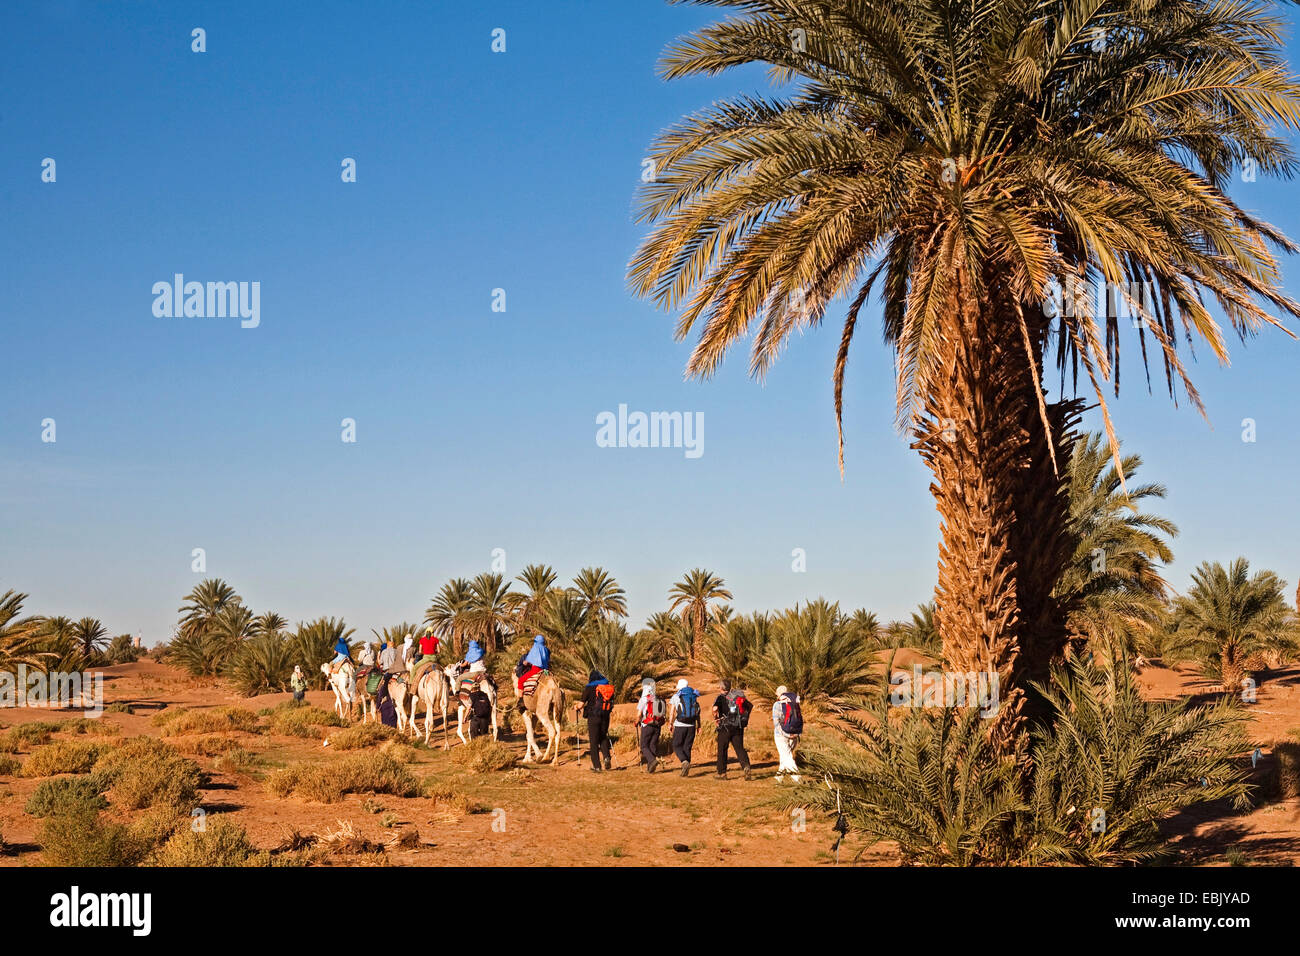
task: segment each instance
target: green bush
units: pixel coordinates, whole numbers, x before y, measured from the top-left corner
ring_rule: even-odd
[[[104,797],[98,781],[89,776],[59,777],[43,781],[35,789],[25,805],[25,812],[39,818],[63,811],[85,807],[96,811],[108,808],[108,802]]]
[[[41,844],[44,863],[49,866],[70,867],[118,867],[139,865],[149,848],[133,835],[125,825],[105,821],[97,810],[88,805],[77,805],[45,818],[38,840]]]
[[[142,809],[155,806],[170,806],[189,811],[198,801],[198,789],[204,782],[204,776],[195,762],[182,756],[168,744],[150,737],[140,736],[128,740],[102,757],[94,767],[95,777],[105,790],[112,788],[114,803],[129,809]]]
[[[78,774],[90,772],[105,749],[102,744],[78,741],[57,741],[34,750],[23,766],[23,776],[28,777],[40,777],[61,774]]]

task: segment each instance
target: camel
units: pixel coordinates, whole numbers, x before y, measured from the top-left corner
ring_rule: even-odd
[[[362,724],[373,720],[379,722],[378,703],[376,695],[368,693],[366,687],[369,674],[365,677],[357,677],[355,684],[356,704],[360,706]]]
[[[524,709],[523,716],[527,737],[526,751],[522,763],[532,762],[534,753],[543,763],[554,747],[553,765],[558,765],[560,748],[559,737],[564,718],[565,694],[551,673],[543,673],[537,684],[532,707]],[[548,735],[548,744],[545,752],[540,751],[535,739],[533,717],[538,718]]]
[[[350,718],[354,702],[354,691],[356,683],[355,674],[355,668],[350,661],[344,661],[335,672],[329,662],[322,663],[320,668],[335,695],[335,713],[344,718],[344,702],[347,704],[347,716]]]
[[[464,720],[468,712],[468,707],[464,699],[460,697],[460,691],[462,676],[458,673],[456,663],[443,668],[450,688],[457,705],[457,717],[458,721],[457,734],[462,743],[469,743],[463,732]],[[499,740],[498,707],[498,694],[496,686],[484,672],[479,681],[479,689],[488,696],[491,704],[491,728],[493,740]]]
[[[430,667],[421,675],[418,685],[411,694],[411,708],[409,724],[412,735],[419,736],[416,721],[417,706],[423,701],[426,714],[424,730],[424,743],[428,747],[432,719],[435,707],[442,711],[443,749],[448,749],[447,732],[449,701],[451,694],[451,686],[445,675],[436,667]]]

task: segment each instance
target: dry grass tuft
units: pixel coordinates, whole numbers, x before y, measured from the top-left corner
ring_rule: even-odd
[[[274,795],[283,798],[291,794],[321,803],[335,803],[348,793],[384,793],[402,797],[417,796],[420,791],[419,782],[405,766],[385,753],[358,753],[324,764],[303,764],[283,770],[271,776],[267,783],[268,790]]]
[[[358,832],[349,821],[339,820],[337,829],[318,835],[319,844],[333,853],[350,854],[367,854],[384,853],[385,845],[370,840]]]
[[[35,749],[23,765],[22,772],[25,777],[43,777],[61,774],[84,774],[92,770],[104,749],[102,744],[80,741],[59,741]]]
[[[513,749],[489,737],[472,738],[469,743],[453,749],[450,754],[452,762],[462,768],[475,773],[484,773],[509,769],[514,766],[516,759]]]

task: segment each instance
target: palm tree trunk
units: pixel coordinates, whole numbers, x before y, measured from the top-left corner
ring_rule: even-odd
[[[1068,461],[1070,434],[1077,416],[1078,403],[1066,403],[1048,408],[1057,455],[1054,469],[1022,334],[1015,313],[982,305],[953,310],[959,315],[939,333],[941,379],[930,388],[914,444],[933,473],[932,493],[942,522],[935,613],[947,667],[954,672],[997,673],[999,707],[993,733],[1003,750],[1013,750],[1024,720],[1037,710],[1024,694],[1029,681],[1046,678],[1051,661],[1061,653],[1066,641],[1065,614],[1050,593],[1073,552],[1067,533],[1068,503],[1056,469],[1063,471]],[[1036,356],[1041,354],[1042,326],[1029,329]],[[982,326],[996,320],[1006,327],[996,332]]]
[[[1241,694],[1243,689],[1242,685],[1245,675],[1245,671],[1237,649],[1233,644],[1226,644],[1221,651],[1221,678],[1223,682],[1225,693],[1230,695]]]

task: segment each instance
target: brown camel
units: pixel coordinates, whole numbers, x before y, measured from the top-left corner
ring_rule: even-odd
[[[530,708],[525,698],[525,708],[523,715],[527,737],[526,752],[522,762],[532,762],[534,754],[543,763],[554,747],[553,765],[558,765],[560,746],[560,732],[564,719],[565,693],[550,673],[545,673],[539,678]],[[540,721],[548,735],[548,744],[544,753],[536,744],[533,720],[534,716]]]

